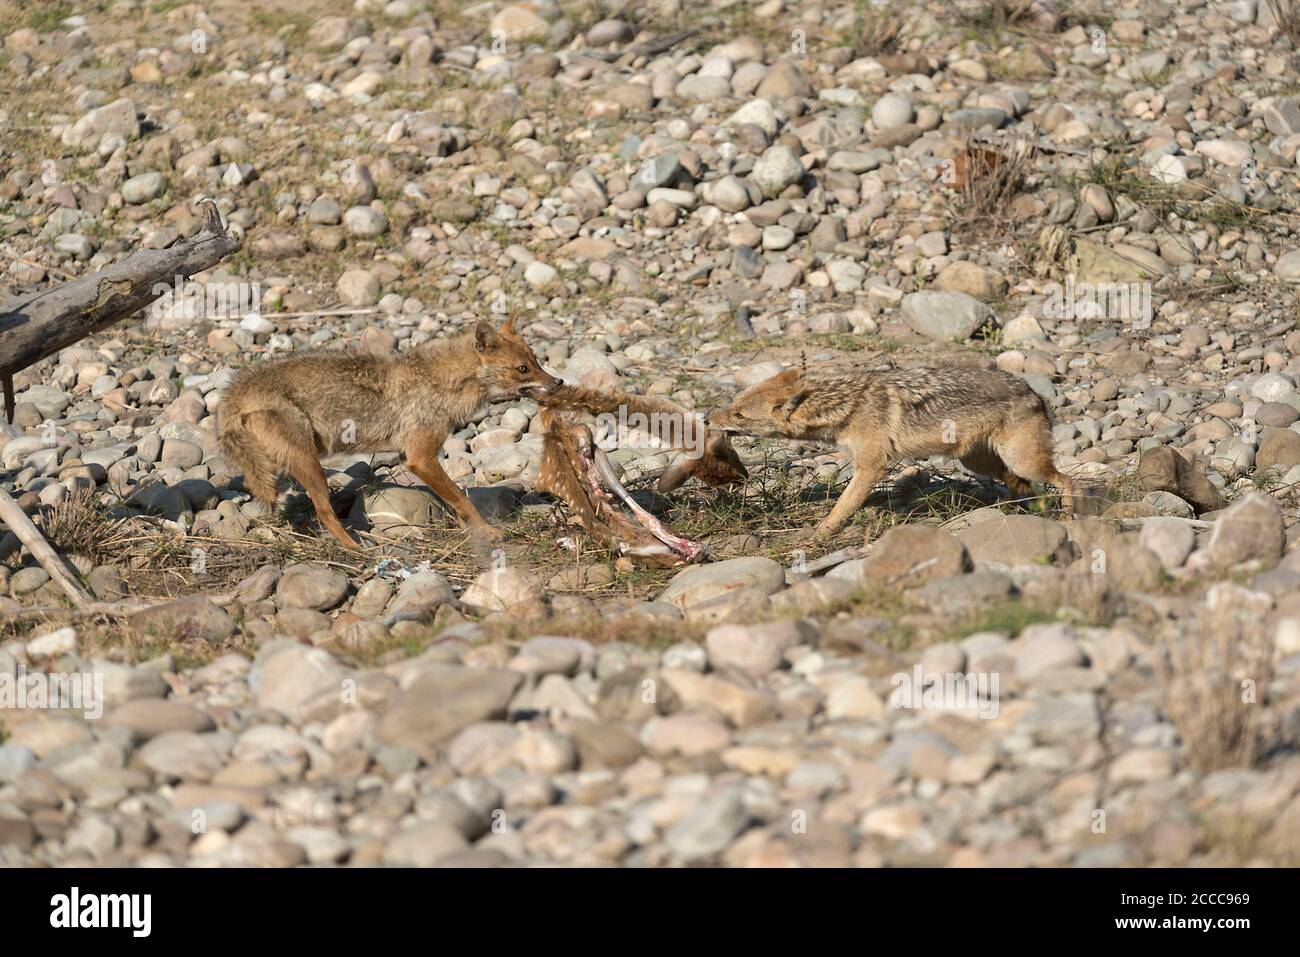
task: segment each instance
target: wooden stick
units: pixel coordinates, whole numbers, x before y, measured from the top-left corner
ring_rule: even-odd
[[[226,232],[214,203],[207,202],[207,220],[203,233],[165,250],[142,250],[97,272],[0,305],[0,380],[9,380],[13,374],[112,324],[129,317],[156,300],[176,277],[188,277],[211,267],[239,248],[239,241]],[[6,412],[8,421],[13,422],[13,404],[6,388]]]
[[[0,518],[23,544],[41,566],[69,597],[80,611],[94,604],[94,599],[73,576],[59,555],[49,544],[31,520],[8,492],[0,487]]]
[[[72,280],[77,278],[75,274],[57,267],[46,265],[31,259],[24,257],[13,251],[8,244],[0,245],[0,251],[15,261],[27,265],[42,269],[51,274],[59,275],[68,280]]]
[[[129,602],[93,602],[83,608],[68,608],[47,606],[27,607],[7,614],[9,619],[15,621],[23,621],[53,619],[68,621],[77,621],[100,616],[108,618],[124,618],[153,606],[149,603]]]
[[[381,310],[371,308],[357,309],[346,309],[328,308],[324,309],[289,313],[261,312],[257,314],[270,319],[278,319],[312,317],[334,317],[376,314]]]

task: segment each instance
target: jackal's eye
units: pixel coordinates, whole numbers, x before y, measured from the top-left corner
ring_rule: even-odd
[[[526,364],[522,364],[517,367],[517,371],[522,374],[526,374],[529,370],[529,368]]]

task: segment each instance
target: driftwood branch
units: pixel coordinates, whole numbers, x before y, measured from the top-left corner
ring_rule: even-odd
[[[159,286],[210,268],[239,248],[238,240],[226,232],[214,203],[208,200],[206,204],[207,221],[202,232],[188,240],[163,250],[142,250],[93,274],[0,304],[0,376],[8,421],[13,422],[14,408],[13,374],[86,337],[132,315],[160,297]]]
[[[34,524],[8,492],[0,487],[0,518],[28,550],[33,557],[68,596],[79,610],[85,610],[94,604],[94,599],[83,587]]]

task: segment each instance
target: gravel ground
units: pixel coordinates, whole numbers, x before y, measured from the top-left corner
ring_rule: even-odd
[[[1300,864],[1300,327],[1299,87],[1300,10],[1277,25],[1269,2],[716,2],[142,2],[0,4],[0,301],[193,236],[212,197],[243,248],[157,305],[19,373],[14,423],[0,426],[0,479],[101,601],[148,604],[127,616],[81,617],[11,532],[0,537],[0,865],[1183,866]],[[779,440],[737,441],[752,474],[745,488],[649,492],[669,453],[630,446],[612,454],[629,486],[673,528],[709,545],[713,561],[673,571],[635,568],[560,525],[555,503],[532,491],[542,450],[536,403],[495,404],[445,443],[444,467],[507,537],[490,552],[465,537],[394,453],[326,460],[337,509],[368,547],[349,554],[321,532],[301,490],[287,485],[275,512],[252,501],[216,442],[216,411],[233,372],[267,357],[318,347],[400,353],[509,313],[552,375],[718,409],[740,390],[797,363],[994,365],[1022,376],[1052,409],[1058,464],[1088,490],[1074,516],[1010,494],[945,459],[900,464],[834,542],[807,544],[852,471],[836,449]],[[56,700],[84,675],[87,700]]]

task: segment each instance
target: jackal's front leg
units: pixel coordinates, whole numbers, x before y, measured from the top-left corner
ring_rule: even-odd
[[[481,537],[494,541],[504,538],[504,533],[490,525],[479,513],[466,494],[446,473],[436,458],[444,440],[430,431],[419,435],[409,442],[404,450],[407,463],[414,473],[441,499],[456,513],[462,525]]]
[[[817,527],[813,536],[813,542],[824,541],[839,531],[862,505],[876,484],[884,476],[886,461],[883,456],[871,453],[865,454],[859,453],[855,458],[854,476],[827,517]]]

